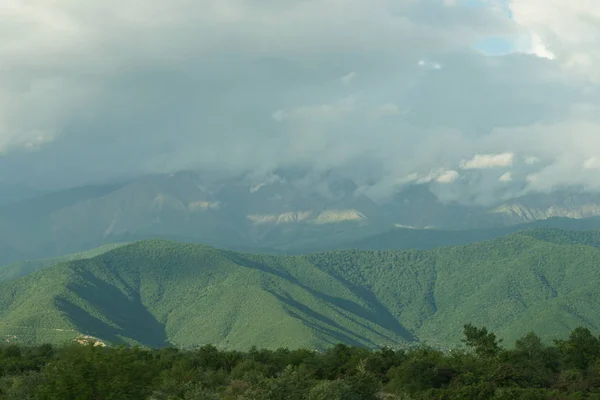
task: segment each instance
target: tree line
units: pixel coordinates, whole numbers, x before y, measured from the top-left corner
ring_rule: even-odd
[[[466,324],[464,328],[463,349],[441,350],[421,345],[406,349],[385,348],[373,350],[339,344],[321,352],[305,349],[266,350],[253,348],[244,352],[218,349],[211,345],[185,350],[174,348],[154,349],[97,346],[93,343],[81,344],[26,346],[7,344],[0,346],[0,399],[13,400],[253,400],[387,400],[518,399],[600,399],[600,339],[585,328],[576,328],[567,338],[545,343],[533,332],[518,340],[513,346],[504,347],[499,339],[485,328]]]

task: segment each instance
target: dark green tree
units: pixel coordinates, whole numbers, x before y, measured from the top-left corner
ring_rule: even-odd
[[[501,340],[497,339],[495,334],[488,331],[485,327],[479,328],[469,324],[465,325],[463,332],[465,338],[461,341],[469,347],[473,349],[478,356],[488,358],[496,357],[499,353],[501,349],[500,344]]]
[[[556,340],[555,343],[564,358],[565,363],[570,367],[575,368],[581,371],[585,371],[592,363],[600,357],[600,342],[598,338],[593,335],[589,329],[580,327],[573,330],[567,340]]]
[[[307,398],[309,400],[360,400],[359,395],[353,391],[353,388],[348,383],[343,380],[336,380],[332,381],[322,381],[313,387],[310,391]]]

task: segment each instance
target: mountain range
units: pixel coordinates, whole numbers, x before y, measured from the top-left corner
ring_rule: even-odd
[[[59,342],[89,335],[105,343],[190,347],[211,343],[227,348],[269,347],[305,347],[321,349],[339,342],[369,347],[394,346],[427,343],[440,347],[457,345],[461,325],[468,322],[485,325],[510,341],[532,329],[546,337],[555,337],[581,324],[597,330],[600,321],[595,315],[599,259],[600,195],[573,190],[538,193],[485,206],[440,201],[427,185],[409,185],[386,200],[372,199],[352,180],[330,173],[316,178],[280,171],[262,180],[246,176],[224,179],[193,172],[149,176],[103,185],[80,187],[42,194],[16,188],[0,199],[0,338],[26,343]]]
[[[424,185],[409,185],[386,201],[372,199],[352,180],[331,173],[307,181],[304,176],[283,171],[273,174],[265,180],[246,177],[218,179],[209,175],[191,172],[148,176],[108,185],[73,188],[13,201],[0,207],[0,264],[23,260],[32,260],[79,252],[107,244],[154,238],[206,244],[239,251],[271,253],[302,253],[341,248],[380,248],[374,242],[389,236],[402,236],[404,245],[396,243],[392,248],[430,248],[442,245],[461,244],[496,237],[545,222],[545,226],[561,228],[567,223],[571,229],[600,228],[600,195],[571,190],[556,191],[548,194],[533,194],[487,206],[442,202]]]
[[[459,344],[462,324],[469,323],[486,326],[508,341],[534,330],[544,338],[561,336],[579,325],[598,330],[600,319],[596,311],[600,305],[597,287],[600,277],[600,231],[572,231],[548,229],[534,229],[479,243],[428,250],[343,250],[300,256],[252,254],[217,249],[209,246],[158,240],[149,240],[107,247],[57,260],[58,264],[41,263],[17,279],[9,277],[0,284],[0,336],[9,341],[29,343],[62,342],[88,335],[104,343],[138,344],[155,347],[166,346],[193,347],[209,343],[226,348],[246,349],[252,346],[271,348],[281,347],[322,349],[339,342],[375,348],[386,345],[395,347],[421,343],[444,347]]]

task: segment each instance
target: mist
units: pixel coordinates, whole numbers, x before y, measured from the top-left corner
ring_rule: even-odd
[[[71,0],[22,2],[9,0],[0,7],[0,139],[0,182],[48,190],[134,178],[141,175],[188,170],[208,170],[223,175],[267,176],[279,168],[309,169],[315,177],[331,169],[355,180],[363,192],[382,199],[408,183],[425,184],[443,201],[484,203],[571,184],[598,191],[600,158],[600,6],[584,0],[483,0],[479,2],[454,0],[313,0],[309,1],[159,0],[149,3],[132,0]],[[502,41],[504,52],[492,45]]]

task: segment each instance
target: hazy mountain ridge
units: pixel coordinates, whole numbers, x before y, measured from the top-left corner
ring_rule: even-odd
[[[334,195],[326,196],[315,193],[305,193],[284,179],[274,179],[254,185],[246,181],[226,180],[220,183],[206,182],[196,174],[184,173],[146,177],[118,185],[72,189],[14,204],[0,209],[0,242],[10,250],[0,262],[8,262],[23,258],[39,258],[80,251],[125,237],[132,239],[148,237],[173,238],[179,237],[229,248],[250,247],[274,247],[318,236],[321,229],[328,235],[337,229],[324,225],[340,225],[345,230],[351,230],[356,226],[379,224],[376,213],[378,206],[365,196],[358,193],[344,193],[339,189],[332,191]]]
[[[529,196],[509,201],[491,210],[492,213],[503,215],[506,219],[506,224],[536,221],[556,217],[565,217],[579,219],[595,217],[600,216],[600,195],[589,193],[582,193],[562,191],[546,194],[533,194]]]
[[[20,261],[1,266],[0,267],[0,282],[12,280],[38,271],[39,270],[61,263],[72,261],[92,258],[117,248],[129,244],[127,243],[112,243],[84,252],[69,254],[57,257],[37,260],[30,260]]]
[[[70,189],[0,207],[0,264],[25,259],[45,258],[82,251],[111,242],[132,241],[147,238],[160,238],[198,242],[231,249],[266,249],[290,252],[338,248],[391,231],[396,226],[445,230],[490,230],[560,216],[582,219],[600,215],[600,195],[566,192],[532,195],[489,207],[463,205],[455,203],[446,204],[439,201],[426,185],[409,186],[384,203],[374,201],[351,180],[332,174],[309,178],[284,171],[263,180],[246,177],[223,179],[190,172],[167,175],[148,176],[118,184]],[[417,248],[430,248],[412,241]],[[474,238],[476,234],[460,233]]]
[[[15,336],[23,342],[63,341],[84,334],[109,342],[161,346],[172,344],[185,347],[211,343],[230,348],[248,348],[253,345],[272,348],[283,346],[321,348],[340,342],[371,347],[387,345],[401,346],[418,341],[444,346],[458,343],[461,325],[470,322],[488,327],[509,341],[533,329],[545,337],[556,337],[579,325],[596,329],[600,324],[596,311],[600,304],[596,288],[600,278],[600,231],[580,232],[553,230],[534,230],[507,236],[487,242],[431,250],[377,251],[344,250],[303,256],[253,255],[221,250],[205,246],[154,240],[128,244],[90,258],[58,264],[21,278],[0,284],[0,336]]]

